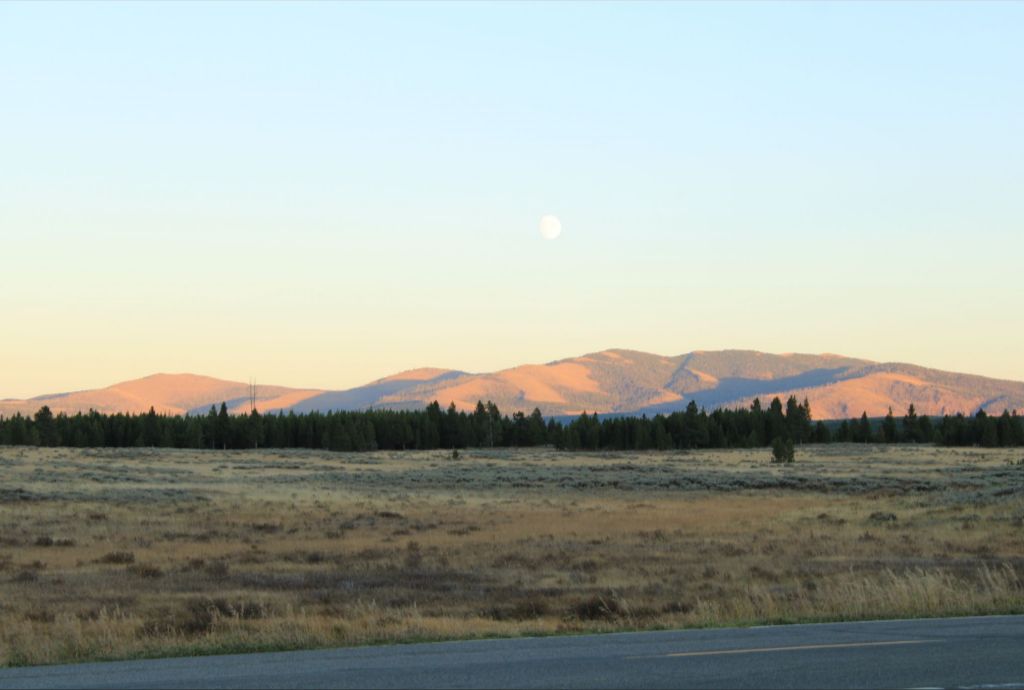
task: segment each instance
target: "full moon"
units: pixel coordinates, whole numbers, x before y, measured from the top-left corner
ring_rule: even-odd
[[[542,237],[546,240],[553,240],[559,236],[561,231],[561,224],[558,218],[553,215],[544,215],[540,220],[539,227]]]

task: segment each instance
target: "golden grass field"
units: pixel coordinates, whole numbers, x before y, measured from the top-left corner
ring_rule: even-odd
[[[18,665],[149,656],[300,648],[435,639],[822,620],[1024,612],[1024,451],[835,445],[799,448],[793,466],[769,465],[767,450],[576,454],[547,450],[467,450],[454,460],[445,452],[344,454],[310,451],[215,452],[154,449],[45,449],[0,447],[0,665]]]

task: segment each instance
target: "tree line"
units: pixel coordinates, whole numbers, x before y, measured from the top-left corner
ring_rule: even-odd
[[[776,396],[765,409],[757,398],[748,408],[716,409],[709,413],[691,401],[684,411],[648,416],[602,416],[584,413],[570,420],[545,419],[540,410],[503,416],[493,402],[478,402],[473,412],[458,411],[453,403],[444,411],[436,401],[421,410],[386,410],[261,414],[230,415],[225,403],[203,415],[162,415],[152,410],[143,414],[104,414],[94,411],[72,415],[55,414],[45,405],[33,416],[0,417],[0,445],[95,447],[165,447],[198,449],[305,448],[339,451],[354,451],[489,447],[525,447],[549,445],[566,450],[649,450],[768,447],[781,440],[793,443],[930,443],[949,446],[1007,447],[1024,445],[1024,419],[1015,412],[994,416],[979,410],[975,415],[947,415],[935,418],[917,414],[913,404],[899,420],[891,411],[882,419],[869,419],[866,413],[855,419],[825,422],[813,420],[809,403],[790,396],[784,405]]]

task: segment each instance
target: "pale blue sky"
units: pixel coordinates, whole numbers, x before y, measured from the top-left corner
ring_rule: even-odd
[[[159,371],[184,371],[294,385],[349,387],[404,368],[428,365],[487,370],[620,346],[668,354],[731,347],[777,351],[836,352],[1024,380],[1021,266],[1024,259],[1024,4],[1020,3],[578,3],[519,4],[191,3],[4,3],[0,3],[0,245],[6,316],[0,340],[0,397],[95,386]],[[536,224],[544,213],[558,214],[565,229],[556,241],[540,240]]]

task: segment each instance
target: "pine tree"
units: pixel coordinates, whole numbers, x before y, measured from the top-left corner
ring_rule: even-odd
[[[888,412],[883,421],[882,427],[883,439],[884,443],[896,443],[898,440],[898,434],[897,427],[891,407],[889,407]]]
[[[533,446],[540,446],[545,444],[547,439],[547,428],[542,414],[539,408],[534,408],[528,420],[528,445]]]
[[[36,412],[34,419],[35,423],[34,427],[38,434],[38,445],[47,446],[56,446],[58,440],[56,435],[56,431],[53,413],[49,407],[45,405]]]
[[[1012,417],[1008,411],[1004,409],[1003,414],[999,417],[998,424],[998,444],[1003,447],[1014,445],[1013,440],[1014,434]]]
[[[870,443],[872,440],[872,428],[865,410],[865,412],[863,412],[859,422],[858,440],[863,443]]]
[[[1012,438],[1012,445],[1017,446],[1024,445],[1024,418],[1018,415],[1017,410],[1014,410],[1011,416]]]
[[[765,418],[759,398],[755,398],[752,403],[751,408],[751,418],[750,425],[751,429],[750,433],[751,445],[756,446],[762,446],[767,443]]]
[[[935,439],[935,433],[931,418],[926,415],[919,417],[918,426],[919,432],[922,442],[929,443],[933,442]]]
[[[229,443],[230,437],[231,420],[227,409],[226,402],[222,402],[217,419],[217,440],[222,449],[227,449]]]
[[[786,421],[786,432],[787,436],[800,444],[804,439],[803,411],[795,396],[792,395],[787,398],[785,415]]]
[[[653,440],[655,447],[659,450],[669,450],[672,446],[672,439],[665,426],[665,418],[661,415],[656,415],[653,424]]]
[[[246,424],[248,435],[249,445],[253,448],[259,448],[263,439],[263,418],[254,407],[246,420]]]
[[[991,448],[999,445],[998,427],[995,420],[984,412],[984,410],[979,410],[975,419],[977,428],[976,437],[981,446]]]
[[[902,422],[903,430],[903,440],[918,443],[921,439],[921,434],[917,416],[914,404],[910,403],[907,413],[903,418]]]
[[[151,406],[144,419],[142,431],[142,445],[149,447],[158,447],[161,443],[162,435],[158,419],[154,407]]]
[[[770,442],[777,438],[788,436],[788,429],[783,411],[782,403],[778,397],[774,397],[771,401],[767,415],[767,437]]]

